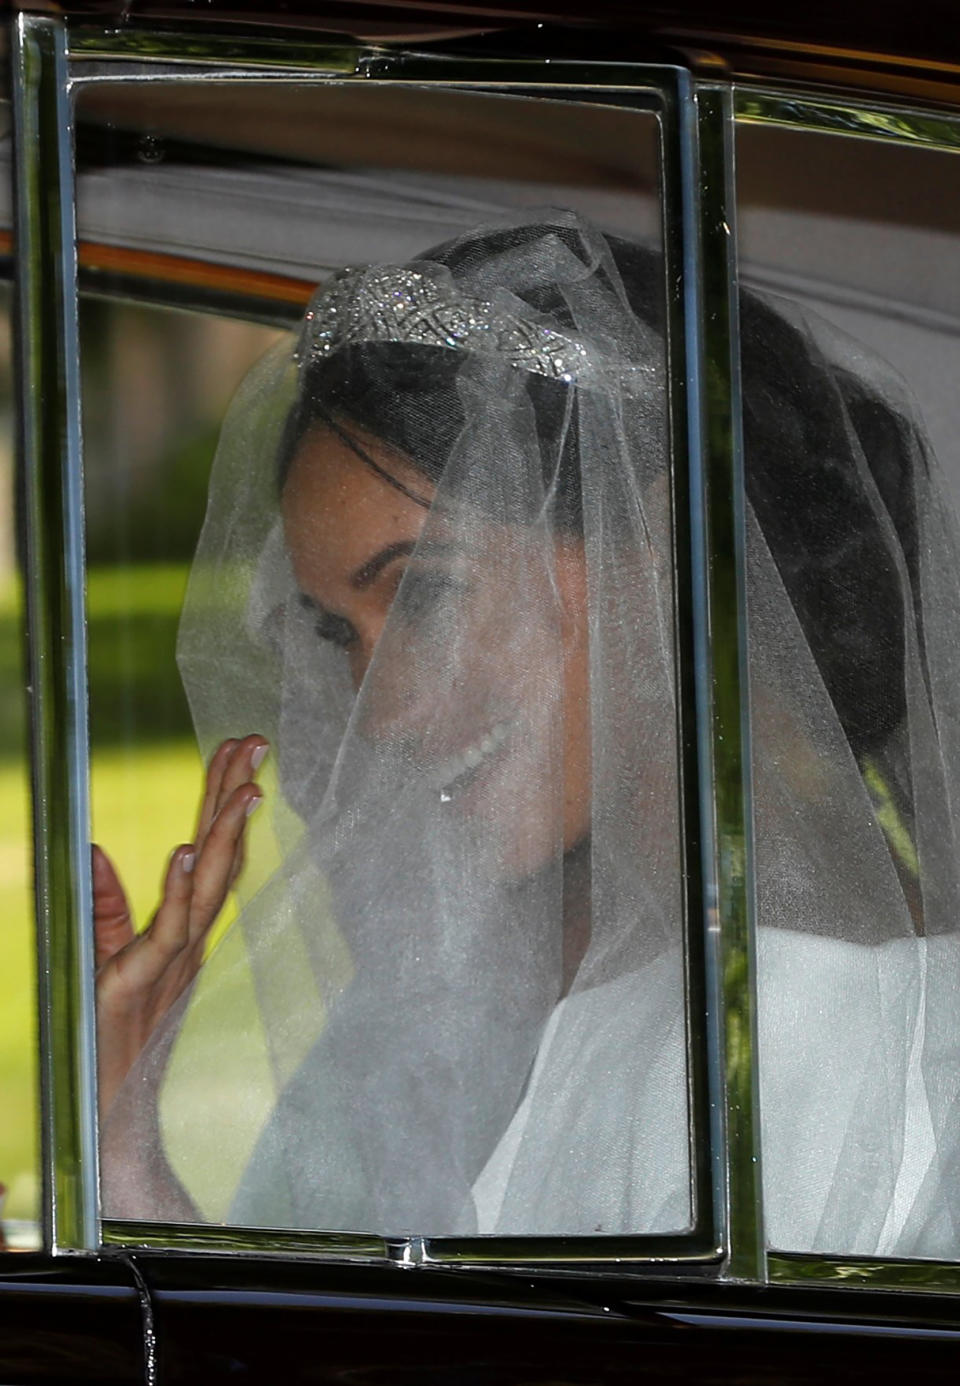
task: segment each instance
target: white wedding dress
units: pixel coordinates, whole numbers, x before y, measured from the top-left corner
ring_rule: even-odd
[[[780,929],[760,929],[758,937],[758,1040],[765,1219],[768,1245],[785,1250],[873,1256],[957,1254],[937,1241],[942,1215],[951,1205],[951,1191],[936,1178],[948,1152],[937,1154],[936,1117],[920,1068],[926,969],[959,975],[960,955],[956,939],[902,940],[867,946]],[[541,1231],[550,1224],[550,1199],[560,1179],[567,1208],[576,1189],[578,1212],[575,1224],[550,1229],[577,1234],[683,1230],[689,1223],[684,1126],[684,1035],[672,1003],[679,958],[672,952],[645,969],[562,1000],[547,1023],[524,1099],[472,1190],[481,1233]],[[529,1227],[518,1223],[521,1208],[529,1209]],[[905,1110],[896,1100],[906,1092]]]

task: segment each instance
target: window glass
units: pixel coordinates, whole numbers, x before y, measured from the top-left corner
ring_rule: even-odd
[[[189,837],[196,813],[201,771],[191,719],[175,659],[177,629],[192,556],[206,504],[207,481],[225,406],[246,371],[277,337],[277,330],[229,318],[87,295],[81,302],[87,539],[87,582],[92,818],[94,839],[105,846],[121,871],[132,918],[142,928],[156,908],[160,876],[173,834]],[[229,1110],[235,1096],[221,1073],[216,1091],[204,1086],[193,1121],[200,1128],[218,1102]],[[251,1082],[262,1059],[262,1043],[234,1051],[239,1069]],[[246,978],[230,1001],[254,1015],[254,999]],[[242,1145],[220,1150],[221,1172],[242,1155]],[[217,929],[227,930],[231,911],[225,908]],[[189,1092],[177,1094],[175,1108],[188,1105]],[[178,1159],[175,1139],[170,1158]]]
[[[960,493],[957,376],[960,365],[960,211],[954,154],[800,131],[743,126],[738,133],[739,224],[743,266],[742,333],[758,919],[760,1077],[767,1226],[770,1243],[783,1250],[956,1259],[960,1246],[957,1193],[958,877],[955,815],[958,789],[957,616],[960,609],[956,502]],[[785,1221],[774,1191],[787,1181],[796,1215]]]
[[[32,870],[30,852],[30,816],[23,631],[23,557],[18,512],[14,439],[10,271],[12,242],[10,207],[9,111],[0,103],[0,389],[0,725],[0,909],[4,922],[0,937],[0,1155],[0,1243],[9,1248],[32,1247],[38,1244],[39,1198],[37,1135],[39,1122],[37,1104],[35,944]]]
[[[226,88],[153,84],[85,91],[78,106],[81,262],[94,282],[202,300],[292,325],[315,286],[343,268],[241,386],[208,472],[226,389],[255,340],[218,322],[90,304],[84,345],[95,830],[148,920],[166,857],[166,896],[148,937],[101,971],[104,1211],[109,1215],[389,1234],[673,1234],[691,1227],[670,511],[656,120],[638,111],[370,84]],[[94,877],[104,959],[128,928],[114,868],[101,858]],[[209,780],[195,835],[201,780],[177,680],[182,677]],[[205,496],[206,520],[183,598]]]

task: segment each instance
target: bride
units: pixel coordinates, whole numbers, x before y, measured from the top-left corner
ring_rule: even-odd
[[[279,348],[245,382],[224,428],[181,629],[179,661],[209,766],[197,833],[170,858],[162,901],[147,931],[134,935],[121,884],[102,851],[94,859],[105,1211],[116,1216],[196,1220],[199,1214],[165,1157],[157,1094],[214,922],[235,885],[259,1013],[236,1024],[263,1025],[277,1096],[234,1197],[231,1220],[251,1225],[405,1233],[598,1234],[681,1232],[692,1225],[685,930],[679,769],[686,727],[676,697],[676,614],[660,270],[656,257],[560,213],[550,221],[476,232],[408,264],[344,271],[313,298],[294,353]],[[760,1094],[768,1235],[782,1249],[946,1256],[957,1252],[957,862],[951,813],[957,769],[957,561],[923,439],[895,382],[855,348],[782,307],[745,295],[742,316],[755,804]],[[256,775],[268,751],[277,769],[271,869],[243,870],[245,822],[264,799]],[[184,1060],[216,1086],[216,1057],[198,1050]]]

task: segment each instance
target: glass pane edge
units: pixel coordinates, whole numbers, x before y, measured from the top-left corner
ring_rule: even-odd
[[[26,478],[27,569],[26,583],[32,687],[32,761],[37,908],[41,1087],[44,1240],[51,1250],[92,1250],[99,1242],[92,939],[90,912],[83,555],[78,520],[81,511],[71,133],[67,104],[63,24],[47,16],[20,14],[14,32],[15,181],[18,393],[22,412],[20,445]]]
[[[406,1267],[481,1268],[594,1269],[600,1272],[662,1271],[695,1263],[708,1272],[718,1255],[707,1241],[694,1235],[599,1238],[411,1238],[399,1241],[364,1234],[299,1231],[104,1219],[102,1235],[104,1247],[166,1251],[251,1254],[369,1262],[390,1262]]]
[[[339,1259],[383,1261],[389,1259],[389,1249],[385,1239],[348,1233],[310,1233],[269,1229],[234,1228],[218,1225],[141,1222],[116,1219],[103,1219],[102,1238],[104,1247],[121,1246],[130,1249],[209,1252],[246,1252],[258,1254],[329,1256]]]
[[[760,1282],[766,1281],[757,1088],[750,735],[747,707],[743,467],[740,404],[735,195],[733,184],[733,108],[729,83],[695,82],[690,117],[695,163],[695,264],[690,266],[689,308],[697,324],[696,360],[699,375],[692,424],[699,441],[691,483],[692,524],[696,538],[694,581],[699,595],[698,668],[701,683],[698,712],[704,764],[705,878],[710,886],[704,925],[711,960],[715,1080],[721,1117],[726,1251],[725,1277]]]
[[[816,1284],[835,1287],[893,1289],[960,1294],[960,1264],[928,1261],[865,1259],[850,1257],[812,1257],[801,1253],[770,1252],[767,1256],[771,1283],[801,1285]]]
[[[844,136],[853,136],[933,148],[953,152],[960,152],[960,116],[938,111],[927,111],[886,101],[826,100],[811,94],[738,83],[734,89],[734,114],[738,122],[791,126]]]

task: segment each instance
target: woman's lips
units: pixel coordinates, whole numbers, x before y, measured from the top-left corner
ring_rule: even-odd
[[[430,775],[431,787],[440,794],[441,801],[447,802],[471,781],[477,771],[500,752],[504,745],[516,730],[519,724],[516,720],[499,721],[480,738],[456,753],[445,757]]]

